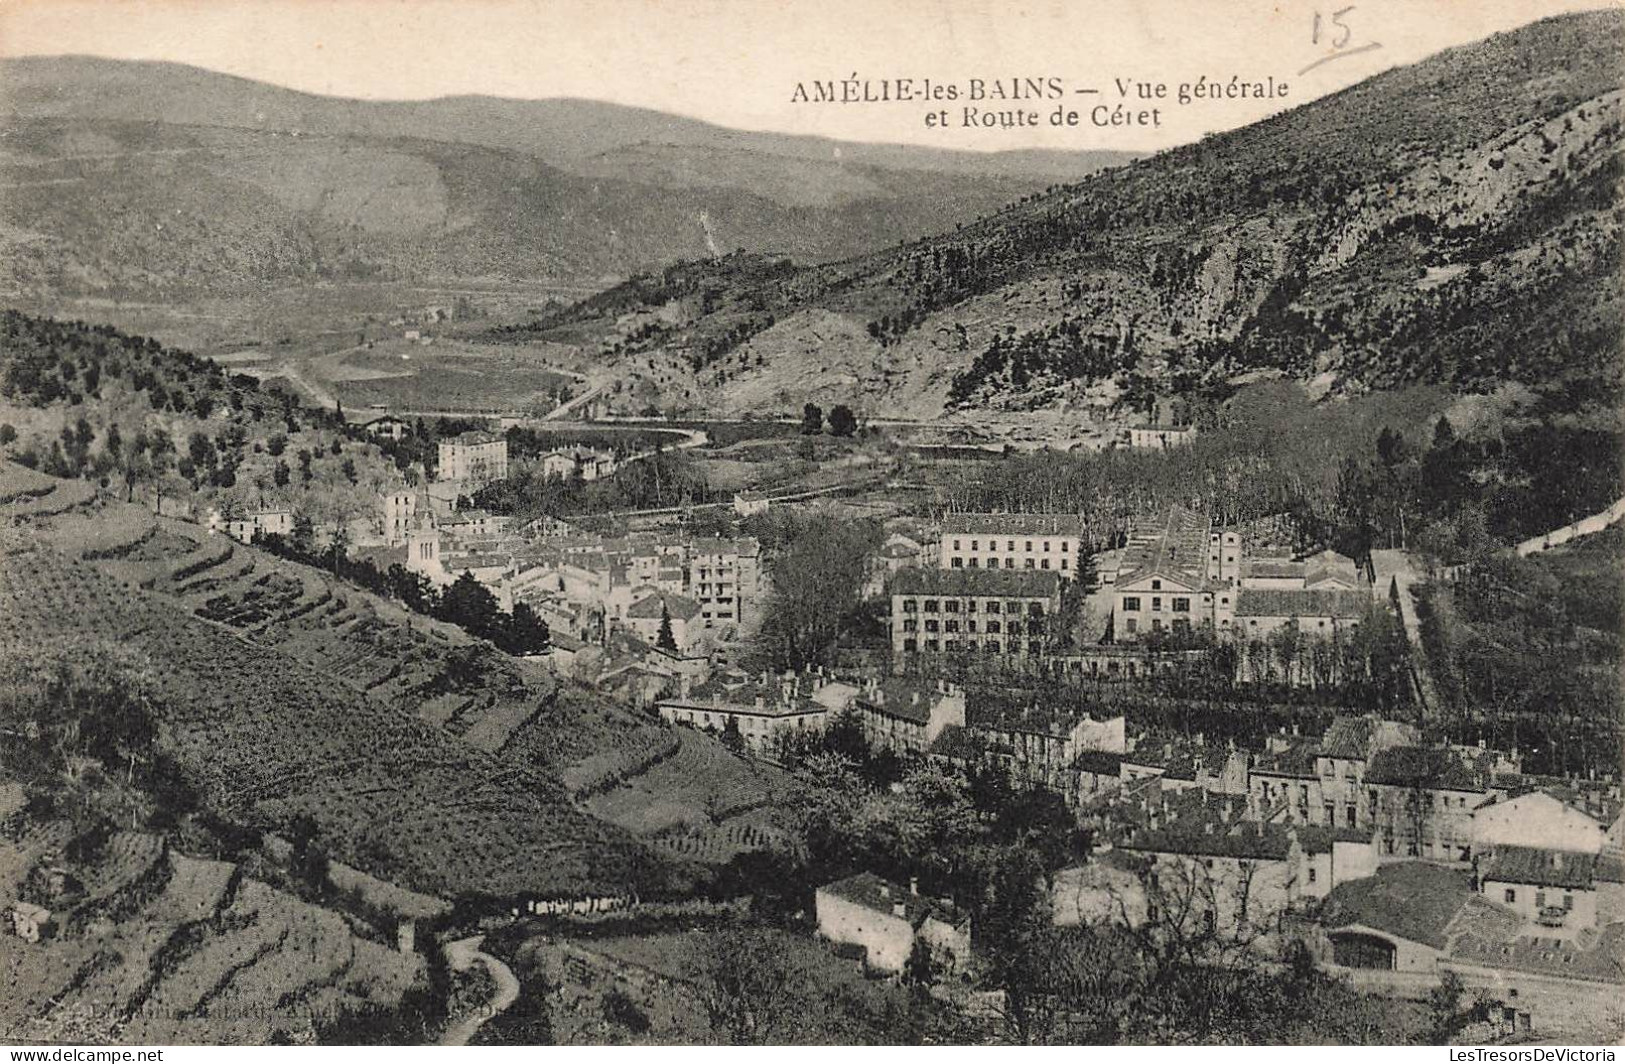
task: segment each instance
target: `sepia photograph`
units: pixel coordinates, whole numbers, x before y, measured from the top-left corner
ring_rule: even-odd
[[[241,1047],[560,1047],[827,1046],[1111,1046],[1112,1061],[1162,1047],[1453,1046],[1449,1060],[1610,1061],[1625,1032],[1625,8],[1602,0],[610,0],[0,0],[0,1041],[13,1061],[169,1061]]]

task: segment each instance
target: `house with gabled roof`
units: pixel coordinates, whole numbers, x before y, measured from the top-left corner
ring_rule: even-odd
[[[866,738],[873,746],[901,753],[923,753],[934,743],[946,727],[966,725],[966,695],[963,688],[941,681],[933,683],[909,678],[893,676],[869,679],[860,690],[852,706]]]
[[[688,596],[646,588],[634,593],[635,599],[625,612],[625,620],[628,627],[642,639],[652,645],[657,645],[663,625],[669,624],[676,650],[681,654],[691,650],[703,633],[703,627],[698,623],[701,612],[700,604]]]
[[[917,880],[905,888],[867,871],[820,887],[815,892],[815,908],[820,935],[833,942],[862,948],[868,969],[885,974],[898,974],[904,970],[917,942],[924,945],[935,964],[948,971],[962,969],[971,957],[971,919],[947,902],[919,894]]]

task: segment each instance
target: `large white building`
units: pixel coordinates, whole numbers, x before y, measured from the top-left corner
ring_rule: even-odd
[[[939,562],[941,569],[994,569],[1054,571],[1069,579],[1076,575],[1080,550],[1083,544],[1083,522],[1078,516],[1067,514],[1032,514],[963,513],[947,515],[943,523]]]
[[[505,437],[490,432],[472,431],[439,442],[436,479],[443,481],[462,481],[470,491],[491,482],[504,479],[508,476],[508,445]]]

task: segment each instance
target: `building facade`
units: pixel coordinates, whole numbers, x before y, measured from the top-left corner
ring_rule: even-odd
[[[1084,524],[1079,516],[1064,514],[1012,514],[968,513],[949,515],[944,519],[940,546],[939,567],[943,569],[984,569],[1052,571],[1070,579],[1077,574],[1079,553],[1084,544]]]
[[[492,482],[505,479],[508,475],[508,445],[505,437],[489,432],[471,431],[452,438],[439,440],[436,480],[445,481],[462,481],[468,492]]]
[[[894,670],[901,671],[912,661],[926,655],[985,655],[1018,660],[1043,656],[1051,640],[1049,620],[1060,610],[1062,574],[1058,571],[967,568],[963,569],[905,569],[896,573],[891,583],[890,635]]]

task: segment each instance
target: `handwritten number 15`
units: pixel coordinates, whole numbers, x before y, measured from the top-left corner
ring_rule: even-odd
[[[1353,10],[1354,6],[1348,6],[1333,12],[1330,17],[1331,26],[1340,32],[1331,35],[1330,44],[1334,50],[1339,50],[1347,46],[1352,36],[1352,29],[1343,21],[1343,17]],[[1323,38],[1324,17],[1318,10],[1314,12],[1312,41],[1313,45],[1319,45]]]

